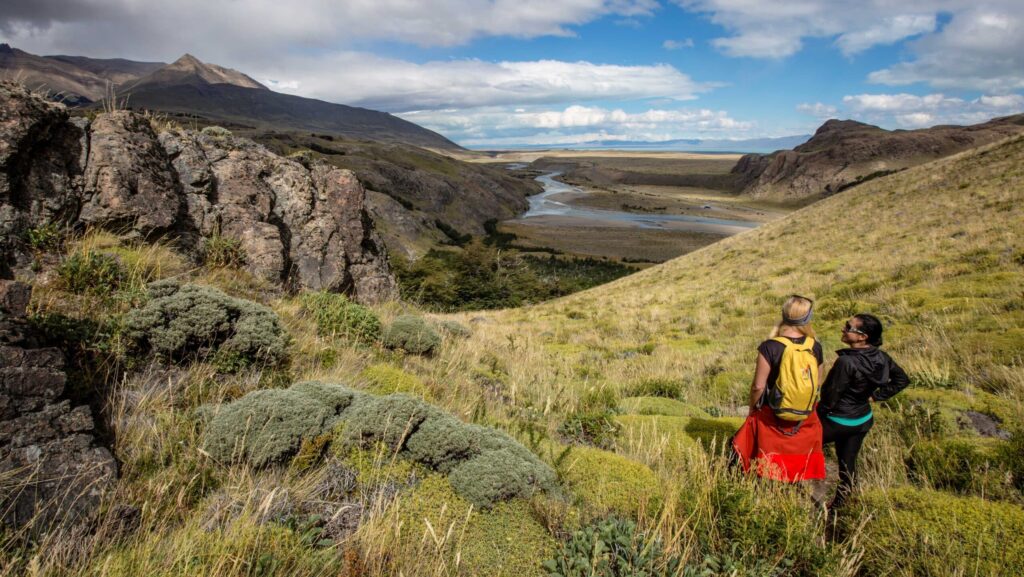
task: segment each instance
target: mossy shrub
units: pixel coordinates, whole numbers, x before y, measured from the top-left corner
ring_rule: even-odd
[[[470,502],[459,496],[444,476],[432,475],[422,480],[415,488],[399,497],[391,518],[385,520],[395,528],[387,533],[395,541],[388,544],[392,565],[390,569],[395,573],[414,574],[425,565],[441,565],[433,556],[441,556],[447,565],[453,569],[450,574],[469,577],[539,577],[545,574],[541,566],[542,561],[553,554],[556,544],[554,540],[532,514],[528,502],[518,499],[484,510],[473,508]],[[445,542],[443,547],[423,547],[424,539],[432,530],[434,534],[447,534],[455,536]]]
[[[242,461],[257,467],[283,462],[298,451],[304,438],[316,437],[322,433],[333,415],[329,407],[298,391],[275,389],[266,389],[252,392],[238,400],[221,406],[210,419],[205,432],[204,450],[215,459],[224,463]]]
[[[652,447],[660,447],[665,458],[671,461],[678,461],[683,457],[685,452],[698,447],[698,443],[684,431],[689,421],[689,417],[658,415],[644,415],[629,414],[616,416],[616,421],[620,426],[619,442],[620,446],[634,449],[641,448],[648,453]]]
[[[383,333],[382,341],[385,346],[391,349],[402,350],[410,354],[425,355],[432,353],[441,343],[441,339],[437,332],[432,329],[422,317],[411,315],[403,315],[396,318]]]
[[[470,337],[472,334],[472,330],[464,325],[456,321],[446,319],[436,323],[438,330],[446,336],[454,338],[463,339]]]
[[[127,276],[126,270],[116,257],[101,252],[89,251],[82,251],[71,254],[58,265],[57,274],[61,287],[66,290],[75,294],[84,294],[96,296],[106,296],[115,292],[126,282]]]
[[[580,445],[588,445],[607,449],[614,446],[620,428],[614,417],[614,413],[608,409],[599,411],[575,412],[568,415],[559,427],[558,432],[564,440],[570,443]]]
[[[712,417],[705,411],[692,405],[674,399],[654,396],[637,396],[622,399],[619,404],[620,409],[625,413],[645,415],[658,415],[687,417],[708,418]]]
[[[1019,496],[1013,487],[1012,460],[1012,447],[1010,443],[997,439],[975,438],[954,438],[942,440],[917,443],[912,448],[907,462],[916,480],[932,487],[967,494],[997,498]]]
[[[303,293],[300,298],[303,310],[311,315],[317,326],[318,334],[325,336],[339,336],[365,343],[375,343],[381,336],[382,326],[378,317],[371,309],[349,300],[345,295],[320,291]]]
[[[554,489],[556,482],[556,476],[553,470],[525,448],[517,444],[501,448],[482,450],[479,454],[459,464],[450,472],[449,479],[454,489],[464,498],[478,507],[487,508],[499,501],[505,501],[516,497],[528,498],[538,492]]]
[[[714,448],[722,450],[743,424],[744,419],[740,417],[720,417],[716,418],[691,418],[684,429],[687,434],[707,449]]]
[[[405,393],[426,398],[430,396],[430,392],[425,383],[416,376],[407,372],[400,368],[385,364],[375,364],[367,367],[360,373],[360,377],[369,383],[368,389],[372,392],[378,394]]]
[[[628,396],[639,397],[660,397],[670,399],[677,399],[681,396],[684,386],[683,382],[675,379],[665,378],[651,378],[636,383],[627,388]]]
[[[349,446],[369,447],[380,443],[395,451],[401,450],[410,436],[414,432],[428,419],[442,418],[447,416],[443,411],[414,397],[402,393],[383,396],[369,395],[364,399],[350,407],[345,413],[345,423],[342,433],[342,441]]]
[[[1024,542],[1019,538],[1024,532],[1024,508],[1014,504],[988,501],[975,497],[962,497],[939,491],[902,487],[885,492],[877,491],[862,494],[857,500],[864,509],[863,515],[849,515],[846,523],[851,526],[859,519],[868,518],[861,540],[864,550],[862,573],[869,575],[967,575],[1014,576],[1024,574]]]
[[[573,449],[563,461],[560,470],[564,482],[586,511],[595,516],[615,514],[636,518],[643,511],[652,512],[660,506],[662,495],[660,481],[654,472],[647,466],[611,452],[593,448],[581,447]]]
[[[446,474],[460,463],[480,453],[479,435],[473,435],[473,430],[456,418],[448,416],[438,416],[427,420],[421,424],[406,442],[404,456]]]
[[[338,384],[334,384],[317,381],[304,381],[293,384],[289,389],[305,396],[329,408],[334,416],[340,415],[353,404],[366,397],[366,393]]]
[[[197,285],[180,285],[166,280],[151,284],[150,300],[140,308],[132,310],[126,317],[126,332],[141,352],[152,352],[171,361],[205,357],[212,353],[233,357],[241,364],[264,363],[272,365],[281,364],[287,357],[289,339],[276,314],[268,308],[253,302],[231,297],[216,289]]]

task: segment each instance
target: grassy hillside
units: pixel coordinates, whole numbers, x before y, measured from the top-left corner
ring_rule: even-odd
[[[869,182],[764,226],[607,285],[530,308],[430,318],[438,335],[413,339],[412,307],[395,302],[366,312],[325,296],[280,299],[232,269],[185,266],[165,247],[135,247],[99,234],[69,242],[65,253],[106,252],[128,267],[119,287],[73,295],[67,266],[34,278],[36,322],[104,360],[115,385],[107,411],[123,476],[109,507],[90,533],[56,534],[42,540],[12,532],[0,533],[0,574],[98,575],[547,575],[613,575],[591,569],[609,554],[594,554],[594,540],[606,536],[635,569],[614,574],[694,575],[1017,575],[1024,566],[1022,490],[1024,442],[1024,293],[1024,139],[1018,138]],[[720,447],[742,419],[757,344],[774,324],[782,299],[794,292],[816,299],[816,326],[829,351],[839,347],[838,329],[852,312],[877,313],[887,324],[886,348],[912,375],[912,387],[879,409],[862,458],[861,494],[831,527],[809,497],[810,489],[755,482],[729,469]],[[268,469],[210,458],[209,412],[258,389],[286,387],[305,378],[343,384],[374,393],[409,392],[465,421],[507,431],[557,474],[557,488],[480,508],[459,489],[467,482],[466,470],[424,466],[410,449],[352,448],[349,425],[304,439],[296,457]],[[215,355],[190,359],[171,371],[149,367],[147,357],[133,357],[120,318],[146,300],[143,283],[169,275],[270,305],[291,337],[286,366],[225,367]],[[82,334],[58,328],[91,323],[105,328]],[[129,531],[120,504],[139,509]],[[501,475],[469,480],[500,487]],[[431,355],[404,353],[422,345],[435,347]],[[39,256],[44,272],[54,255]]]

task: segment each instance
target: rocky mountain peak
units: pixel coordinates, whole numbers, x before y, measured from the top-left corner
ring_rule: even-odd
[[[121,90],[137,90],[141,88],[161,87],[190,84],[224,84],[247,88],[268,90],[265,86],[248,76],[236,70],[204,62],[191,54],[186,53],[172,63],[162,67]]]
[[[5,43],[0,43],[0,54],[13,54],[14,50],[9,44]]]

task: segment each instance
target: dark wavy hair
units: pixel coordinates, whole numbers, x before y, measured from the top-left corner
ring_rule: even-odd
[[[883,334],[883,326],[881,321],[875,316],[870,314],[862,313],[854,315],[860,322],[860,330],[864,332],[868,338],[867,343],[874,346],[881,346],[883,343],[882,332]]]

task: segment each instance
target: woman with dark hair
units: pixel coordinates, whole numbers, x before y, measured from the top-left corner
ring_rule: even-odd
[[[856,460],[865,437],[873,424],[870,402],[887,400],[909,385],[908,375],[881,349],[883,326],[878,318],[869,314],[857,314],[850,318],[842,329],[841,339],[849,348],[837,351],[838,357],[828,374],[822,387],[822,396],[818,409],[823,428],[823,444],[834,443],[839,465],[839,483],[836,494],[828,507],[832,510],[841,506],[851,491],[855,480]]]

